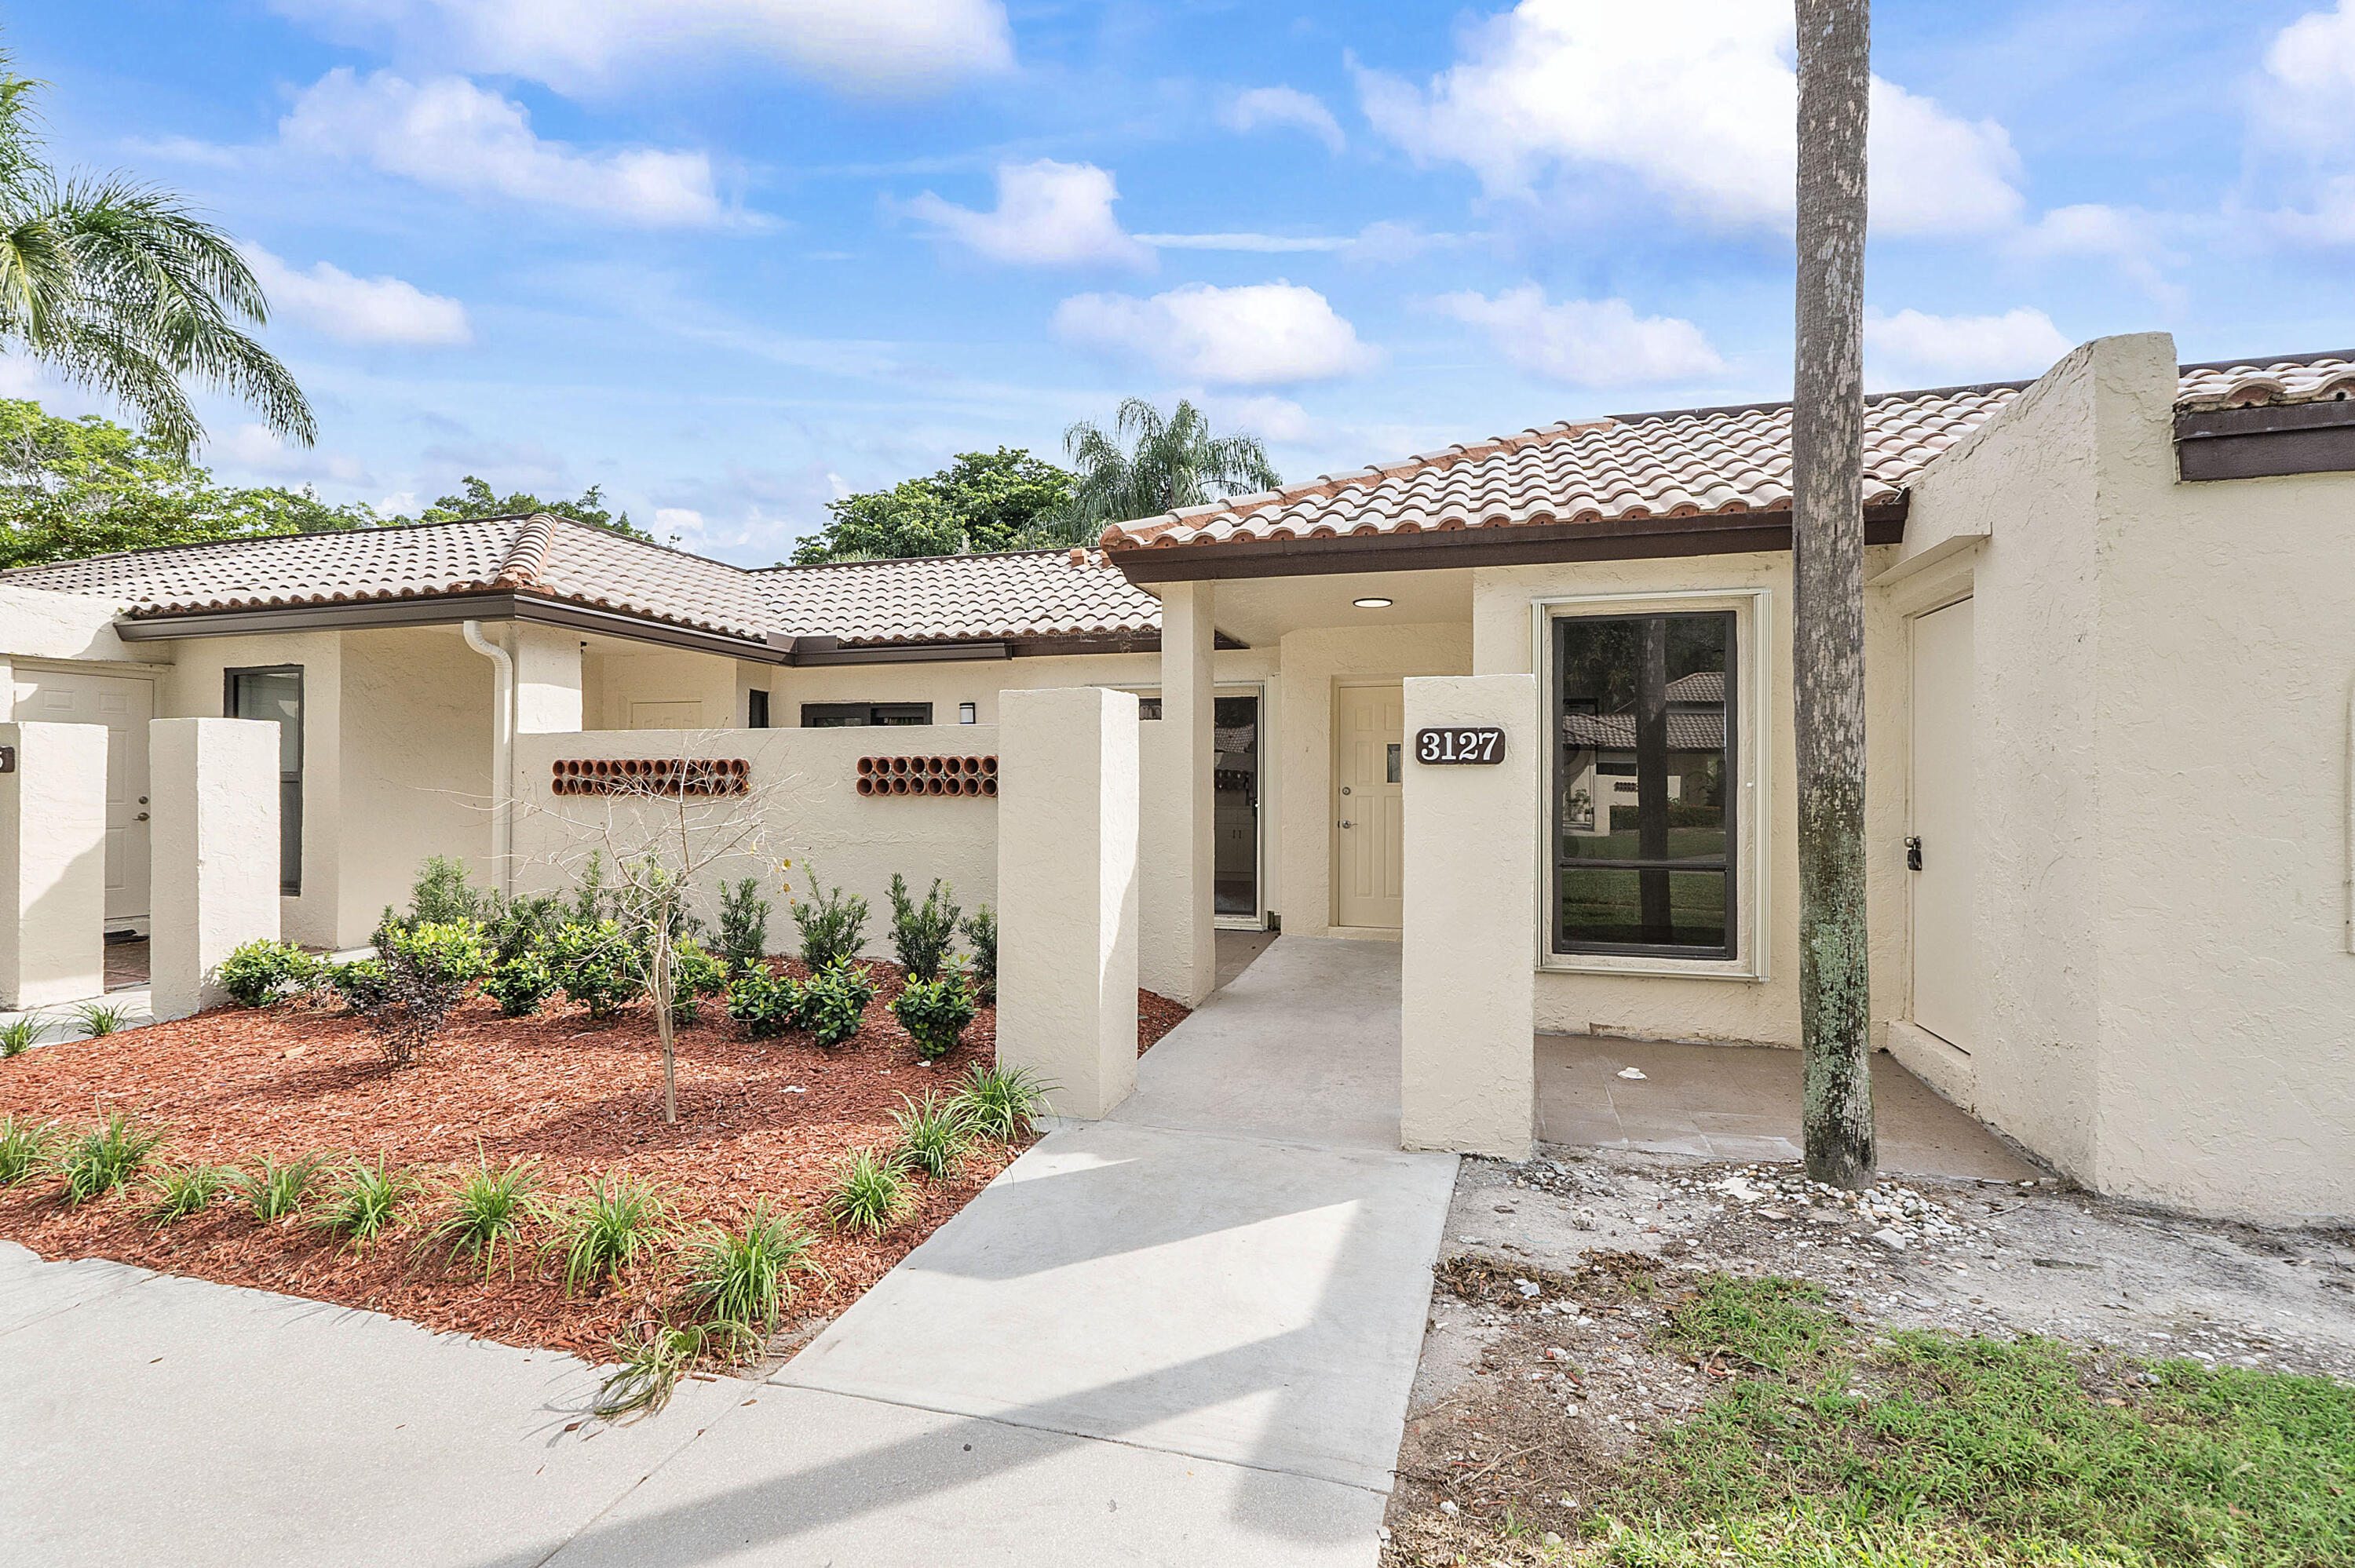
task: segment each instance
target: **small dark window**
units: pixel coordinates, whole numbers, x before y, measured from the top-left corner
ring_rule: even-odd
[[[926,703],[880,704],[849,703],[846,704],[804,704],[801,708],[801,727],[843,727],[903,726],[928,726],[932,724],[932,704]]]
[[[1139,718],[1141,722],[1158,721],[1163,717],[1163,700],[1160,696],[1139,697]]]
[[[299,896],[302,890],[304,670],[299,665],[225,671],[224,715],[231,718],[274,721],[280,725],[281,887],[282,895]]]
[[[1554,642],[1558,698],[1554,779],[1554,950],[1709,959],[1733,958],[1736,939],[1734,616],[1722,612],[1622,618],[1568,618],[1556,621]]]
[[[748,728],[765,729],[771,726],[770,713],[770,694],[767,690],[749,689],[748,694]]]

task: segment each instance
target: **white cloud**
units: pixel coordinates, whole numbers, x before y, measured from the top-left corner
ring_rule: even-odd
[[[1998,315],[1937,316],[1909,309],[1889,315],[1868,310],[1864,325],[1869,382],[1876,387],[1959,383],[2040,375],[2074,346],[2043,311],[2020,306]]]
[[[387,275],[365,280],[321,260],[307,272],[299,271],[260,246],[249,244],[240,247],[275,313],[292,318],[331,339],[357,344],[463,344],[472,342],[472,330],[464,304],[453,299],[426,293],[408,282]]]
[[[2009,247],[2015,254],[2032,260],[2054,258],[2083,258],[2107,260],[2164,308],[2179,311],[2188,300],[2186,290],[2169,281],[2162,270],[2185,259],[2168,246],[2163,234],[2169,227],[2180,228],[2183,220],[2163,218],[2148,212],[2098,204],[2079,204],[2049,210],[2016,236]]]
[[[703,514],[696,509],[678,507],[660,507],[655,510],[653,533],[657,541],[667,543],[677,541],[693,548],[702,539],[706,531],[706,521]]]
[[[2272,217],[2272,228],[2295,242],[2328,246],[2355,245],[2355,173],[2348,163],[2355,149],[2355,125],[2346,110],[2355,92],[2355,0],[2340,0],[2336,7],[2309,13],[2284,27],[2269,46],[2251,92],[2252,172],[2272,181],[2268,197],[2286,201]]]
[[[417,512],[420,504],[417,492],[412,491],[399,491],[385,494],[375,503],[374,509],[381,518],[410,515]]]
[[[403,57],[464,70],[524,76],[568,93],[602,91],[658,69],[744,56],[778,60],[793,70],[855,91],[898,92],[928,89],[956,79],[1005,71],[1015,63],[1011,34],[1001,0],[273,0],[274,8],[346,42],[389,42]]]
[[[1271,395],[1228,397],[1211,394],[1195,399],[1216,427],[1237,429],[1272,442],[1295,443],[1306,440],[1316,428],[1305,409],[1296,401]]]
[[[1723,226],[1789,226],[1794,197],[1796,95],[1790,8],[1745,0],[1663,0],[1636,7],[1607,0],[1526,0],[1514,10],[1467,28],[1457,62],[1422,89],[1382,71],[1359,70],[1361,99],[1370,121],[1418,160],[1467,164],[1492,196],[1531,196],[1549,177],[1611,168],[1631,175],[1689,218]],[[1871,97],[1871,222],[1881,234],[1971,233],[2009,227],[2019,213],[2016,155],[2001,125],[1962,120],[1900,87],[1875,78]]]
[[[354,455],[320,449],[289,446],[261,423],[246,422],[208,440],[208,457],[229,467],[274,482],[314,482],[327,481],[346,485],[368,482],[368,468]]]
[[[336,68],[303,93],[280,125],[282,142],[294,150],[364,162],[382,171],[459,193],[579,211],[648,226],[712,226],[730,220],[714,191],[710,162],[704,153],[645,148],[588,153],[534,134],[524,106],[457,76],[412,81],[382,70],[360,79],[349,68]]]
[[[1332,113],[1318,98],[1295,89],[1282,86],[1247,90],[1225,104],[1219,116],[1222,124],[1241,133],[1272,126],[1301,128],[1321,140],[1332,153],[1338,154],[1346,146],[1346,137]]]
[[[1485,331],[1505,361],[1537,375],[1574,386],[1614,387],[1686,381],[1714,375],[1725,366],[1701,329],[1689,321],[1672,317],[1638,317],[1625,299],[1547,301],[1543,290],[1533,282],[1490,298],[1470,291],[1445,295],[1433,302],[1441,312]]]
[[[1112,174],[1094,165],[1042,159],[1029,164],[1000,165],[996,172],[998,204],[994,212],[978,212],[954,205],[928,190],[907,206],[907,210],[947,238],[990,260],[1021,265],[1076,265],[1109,263],[1148,268],[1156,263],[1151,249],[1122,230],[1111,208],[1119,196]]]
[[[1254,253],[1334,253],[1351,262],[1392,263],[1411,260],[1429,251],[1465,244],[1470,237],[1449,233],[1426,233],[1406,223],[1377,219],[1353,236],[1327,235],[1284,236],[1246,231],[1190,234],[1139,234],[1134,238],[1155,249]]]
[[[1065,300],[1052,318],[1055,334],[1065,343],[1125,358],[1143,360],[1173,376],[1216,385],[1259,386],[1337,378],[1369,369],[1380,361],[1379,351],[1359,341],[1354,327],[1316,291],[1282,281],[1223,289],[1198,283],[1145,299],[1122,294],[1091,293]]]

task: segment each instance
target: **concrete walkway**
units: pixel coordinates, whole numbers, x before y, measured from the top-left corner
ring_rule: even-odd
[[[1146,1055],[1138,1095],[1104,1121],[1060,1128],[1034,1148],[766,1383],[691,1383],[660,1418],[618,1430],[566,1430],[594,1379],[577,1361],[436,1338],[387,1319],[101,1264],[44,1265],[0,1245],[0,1537],[49,1563],[540,1564],[1304,1564],[1372,1565],[1456,1161],[1396,1152],[1398,959],[1393,946],[1284,938]]]

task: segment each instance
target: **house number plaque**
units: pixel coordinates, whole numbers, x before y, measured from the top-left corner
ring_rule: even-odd
[[[1498,726],[1444,726],[1422,728],[1416,732],[1414,755],[1417,762],[1434,765],[1496,765],[1502,761],[1505,734]]]

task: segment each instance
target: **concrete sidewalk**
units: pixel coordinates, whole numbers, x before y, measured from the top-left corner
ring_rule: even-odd
[[[690,1382],[661,1417],[620,1429],[570,1428],[595,1379],[576,1359],[438,1338],[394,1319],[101,1264],[43,1265],[0,1246],[0,1535],[51,1563],[558,1565],[975,1563],[1371,1564],[1428,1305],[1429,1276],[1453,1186],[1454,1157],[1395,1153],[1398,954],[1393,946],[1284,938],[1146,1056],[1138,1095],[1108,1120],[1054,1131],[767,1383]]]

